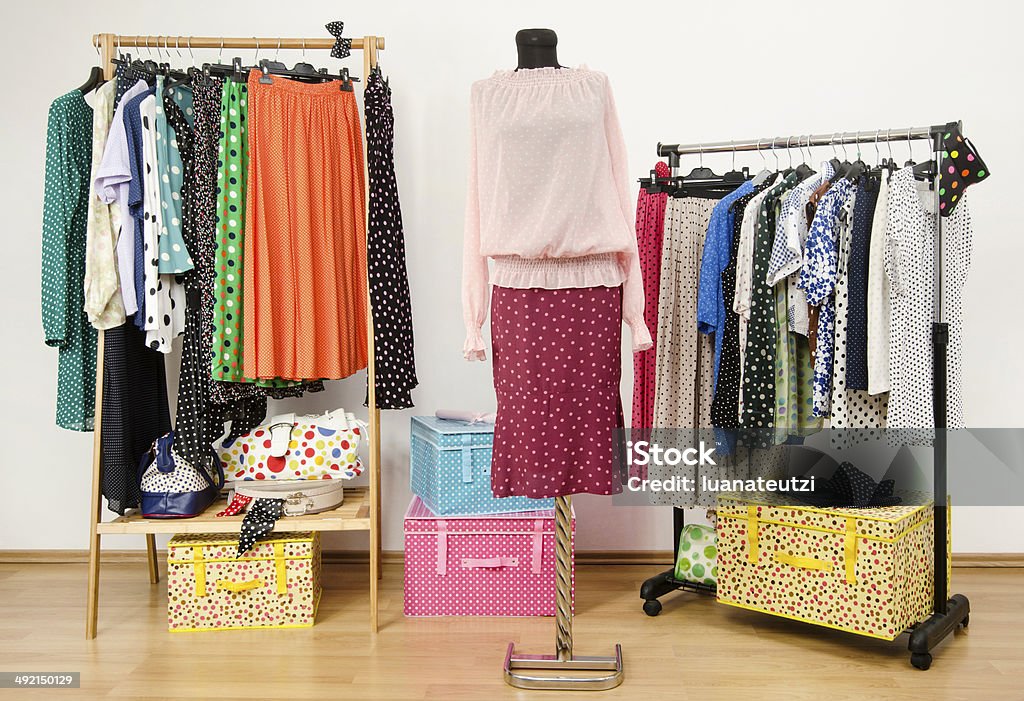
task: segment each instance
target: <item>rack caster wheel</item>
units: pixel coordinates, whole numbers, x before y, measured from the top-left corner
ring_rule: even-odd
[[[930,653],[911,653],[911,664],[916,668],[922,670],[928,670],[931,665],[933,657]]]
[[[656,616],[662,611],[662,603],[656,599],[653,600],[646,600],[643,605],[643,610],[647,615],[652,617]]]
[[[969,614],[965,615],[961,623],[962,627],[962,628],[966,629],[968,627],[970,618],[969,619]]]

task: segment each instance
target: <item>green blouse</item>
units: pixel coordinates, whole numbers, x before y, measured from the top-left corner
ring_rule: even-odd
[[[86,239],[92,146],[92,110],[77,89],[54,100],[49,110],[45,168],[42,239],[42,318],[46,345],[58,348],[58,365],[56,423],[63,428],[90,432],[94,425],[97,335],[84,310],[84,290]]]

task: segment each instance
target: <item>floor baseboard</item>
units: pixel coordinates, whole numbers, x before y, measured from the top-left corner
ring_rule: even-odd
[[[596,565],[655,565],[669,567],[673,560],[670,551],[646,550],[610,550],[606,551],[576,551],[577,564]],[[0,564],[23,564],[28,563],[51,564],[77,564],[88,563],[88,550],[0,550]],[[952,567],[975,568],[1024,568],[1024,553],[952,553]],[[335,564],[368,564],[367,551],[347,550],[324,550],[323,555],[324,562]],[[104,564],[145,563],[145,549],[134,550],[102,550],[102,560]],[[382,558],[384,564],[403,564],[403,551],[383,551]],[[160,558],[166,557],[165,551],[160,551]]]

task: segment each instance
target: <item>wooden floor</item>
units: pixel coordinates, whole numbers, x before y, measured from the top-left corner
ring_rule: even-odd
[[[615,641],[623,644],[627,680],[619,689],[601,693],[524,692],[505,686],[500,669],[508,641],[515,640],[525,653],[550,653],[553,646],[553,619],[409,619],[402,616],[402,574],[399,566],[387,566],[382,584],[381,631],[375,638],[367,632],[366,566],[332,565],[326,568],[325,592],[316,627],[304,630],[169,634],[165,626],[165,586],[149,586],[144,565],[104,565],[98,639],[86,642],[83,635],[86,567],[72,564],[0,564],[0,671],[82,672],[81,691],[0,691],[0,698],[227,699],[430,699],[488,701],[511,698],[561,698],[728,701],[896,699],[1012,701],[1024,699],[1024,569],[955,569],[954,590],[969,595],[973,608],[969,633],[959,633],[936,653],[933,669],[924,673],[909,666],[905,637],[886,643],[717,605],[713,600],[683,593],[667,597],[663,613],[655,619],[643,615],[637,593],[640,582],[660,569],[648,566],[579,566],[577,573],[576,653],[606,655]]]

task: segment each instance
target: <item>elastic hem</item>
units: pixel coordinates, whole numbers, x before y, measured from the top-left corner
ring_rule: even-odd
[[[561,68],[545,67],[529,69],[511,70],[496,70],[490,79],[496,83],[509,84],[537,85],[546,84],[559,84],[579,81],[603,74],[591,70],[584,65],[573,68],[565,67]]]
[[[615,252],[570,258],[555,258],[533,259],[516,256],[503,256],[495,257],[489,280],[492,285],[516,289],[554,289],[600,287],[615,287],[624,283],[625,277]]]

